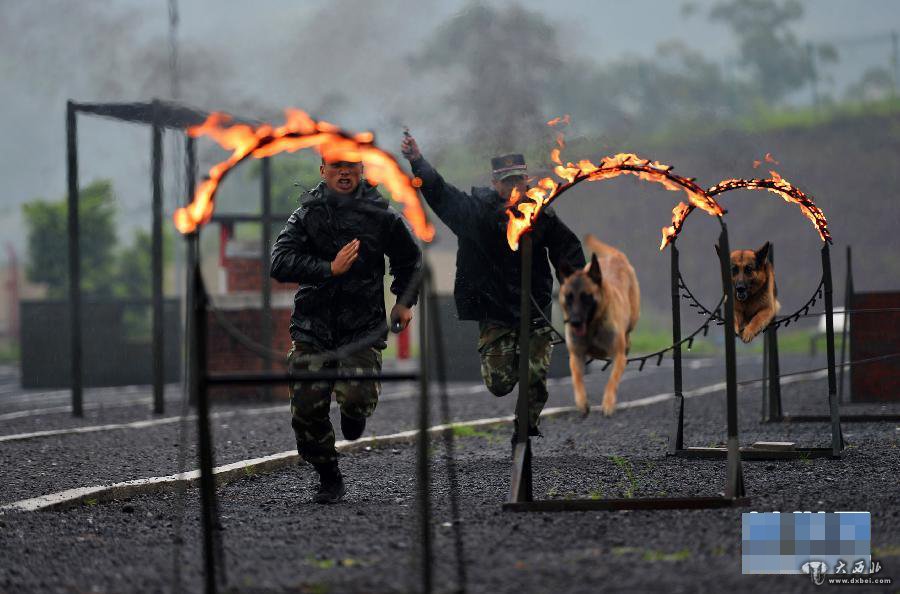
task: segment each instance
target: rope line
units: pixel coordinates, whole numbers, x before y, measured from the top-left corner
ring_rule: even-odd
[[[789,315],[774,318],[767,327],[777,329],[782,326],[787,327],[792,321],[796,322],[802,317],[809,317],[817,314],[809,314],[809,309],[814,306],[817,301],[822,298],[824,287],[824,277],[822,277],[812,296],[800,307],[793,313]],[[689,289],[680,272],[678,274],[678,283],[682,298],[685,299],[690,307],[698,309],[698,312],[709,317],[714,317],[717,324],[720,325],[724,324],[724,320],[718,312],[719,308],[714,312],[710,312],[694,295]]]
[[[707,320],[699,327],[689,335],[685,337],[681,340],[655,352],[635,357],[631,357],[626,360],[626,365],[636,362],[640,363],[638,371],[643,371],[647,361],[656,358],[656,367],[660,366],[663,358],[666,353],[672,351],[677,347],[687,344],[687,350],[691,349],[695,338],[702,332],[703,336],[707,336],[711,322],[715,321],[720,318],[718,313],[722,306],[725,297],[723,295],[714,312],[709,313]],[[554,346],[565,343],[565,338],[552,324],[538,305],[533,295],[531,297],[533,304],[552,331],[557,336],[557,340],[550,343]],[[606,358],[589,358],[586,365],[595,360],[602,361],[606,363],[600,371],[605,371],[612,362],[612,359]]]
[[[874,362],[894,358],[900,357],[900,352],[851,361],[840,364],[836,364],[834,368],[843,367],[848,367],[854,365]],[[801,375],[828,370],[828,366],[805,370],[784,374],[779,374],[778,378],[783,378]],[[737,385],[742,386],[762,382],[767,380],[767,378],[759,378],[751,380],[745,380],[737,382]]]

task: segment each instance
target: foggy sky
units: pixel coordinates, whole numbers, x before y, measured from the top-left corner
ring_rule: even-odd
[[[231,110],[253,117],[272,117],[288,106],[299,107],[353,129],[373,129],[383,147],[396,152],[403,123],[412,126],[425,147],[453,135],[454,122],[439,112],[437,103],[453,80],[413,76],[407,59],[440,24],[467,4],[462,0],[298,1],[292,0],[181,0],[178,48],[181,100],[202,108]],[[128,101],[170,97],[167,1],[163,0],[44,0],[32,1],[0,0],[0,77],[5,105],[0,115],[4,159],[0,163],[3,191],[0,197],[0,236],[21,251],[25,240],[20,204],[38,196],[56,200],[65,193],[64,101]],[[701,8],[694,17],[682,17],[680,1],[659,0],[636,3],[575,0],[563,3],[520,0],[519,4],[543,12],[559,29],[558,42],[564,54],[603,62],[629,55],[650,55],[660,41],[679,39],[719,64],[734,58],[735,46],[725,27],[710,24],[703,14],[712,1],[692,3]],[[83,117],[79,121],[82,186],[99,176],[112,178],[120,201],[119,212],[125,226],[149,227],[149,129]],[[900,29],[900,5],[890,0],[840,1],[806,2],[806,17],[795,30],[801,40],[850,39]],[[837,84],[850,79],[873,62],[883,63],[884,46],[862,44],[836,70]],[[167,179],[167,212],[184,199]]]

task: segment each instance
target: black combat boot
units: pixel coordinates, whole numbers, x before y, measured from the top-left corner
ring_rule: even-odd
[[[351,441],[358,439],[364,431],[366,426],[366,418],[357,419],[346,415],[341,411],[341,428],[344,438]]]
[[[528,433],[528,437],[543,437],[543,435],[537,427],[529,425]],[[514,429],[512,434],[511,441],[514,446],[517,441],[518,437],[518,419],[514,419],[513,425]]]
[[[316,503],[323,504],[336,503],[345,495],[346,490],[342,476],[336,461],[327,463],[313,464],[320,477],[320,485],[316,494],[312,500]]]

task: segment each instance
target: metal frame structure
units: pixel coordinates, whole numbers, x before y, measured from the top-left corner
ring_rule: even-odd
[[[237,385],[282,385],[292,382],[307,382],[348,379],[388,381],[418,381],[421,393],[419,404],[419,433],[417,439],[417,464],[419,519],[419,533],[422,545],[421,569],[422,591],[428,593],[433,590],[430,479],[428,447],[429,409],[429,364],[433,348],[429,333],[437,318],[431,310],[436,303],[433,293],[430,268],[424,263],[420,288],[419,313],[420,367],[418,371],[368,374],[327,371],[284,373],[261,372],[249,373],[223,373],[211,374],[207,371],[206,324],[208,299],[199,265],[195,260],[191,272],[193,289],[191,296],[189,343],[192,348],[188,351],[190,391],[196,402],[200,465],[200,483],[204,560],[205,592],[214,593],[224,579],[224,564],[218,508],[213,471],[215,465],[209,416],[208,388],[216,386]],[[196,232],[187,236],[189,249],[196,250],[198,239]],[[444,361],[437,361],[439,380],[443,383]],[[444,355],[439,346],[435,351],[438,356]]]
[[[773,333],[771,337],[767,336],[768,381],[764,383],[763,418],[764,422],[831,422],[834,434],[834,411],[829,415],[783,415],[782,410],[777,344],[777,337]],[[850,404],[844,398],[844,368],[849,366],[845,359],[848,348],[848,323],[853,310],[854,285],[852,271],[852,247],[848,245],[846,249],[846,273],[844,303],[844,318],[842,330],[841,360],[838,366],[838,376],[836,381],[837,391],[836,400],[841,406]],[[900,421],[900,414],[891,413],[883,414],[850,414],[838,415],[838,422],[889,422]],[[834,367],[833,344],[833,312],[828,307],[830,302],[826,300],[826,336],[830,336],[827,347],[831,355],[828,360],[829,368],[829,398],[832,399],[832,371]]]
[[[154,99],[149,102],[123,103],[79,103],[69,100],[66,107],[68,213],[67,224],[69,284],[69,313],[71,356],[71,399],[73,416],[83,416],[83,364],[81,347],[83,340],[81,283],[79,199],[77,116],[81,114],[110,118],[124,122],[151,125],[152,249],[152,298],[153,413],[158,414],[165,412],[164,385],[163,269],[163,196],[162,168],[163,154],[162,139],[165,128],[183,130],[190,126],[202,124],[209,115],[205,112],[177,104]],[[188,139],[189,162],[193,163],[192,139]]]
[[[833,293],[829,242],[824,242],[821,252],[823,294],[828,321],[826,327],[828,371],[828,392],[830,415],[822,418],[831,423],[831,447],[797,447],[786,449],[768,446],[740,448],[741,458],[748,460],[773,460],[807,458],[840,458],[844,449],[838,401],[836,395],[836,383],[833,318]],[[777,327],[784,321],[788,322],[811,304],[807,304],[796,313],[773,322],[765,331],[764,337],[763,404],[765,421],[770,416],[781,415],[781,409],[777,335]],[[670,440],[670,455],[694,458],[720,458],[725,456],[725,449],[713,447],[683,447],[683,410],[678,409]],[[681,277],[678,269],[677,256],[673,254],[672,278],[673,286],[684,287],[678,281]],[[724,323],[726,333],[734,335],[733,322],[720,317],[719,322]],[[675,361],[676,375],[681,377],[681,361],[679,356]],[[687,289],[692,304],[697,304],[701,311],[708,311],[693,298]],[[678,315],[673,294],[673,319]],[[774,248],[770,246],[770,255],[773,259]],[[679,326],[681,321],[675,321],[673,327]],[[676,394],[680,382],[676,379]],[[817,298],[814,293],[811,303]],[[726,306],[726,312],[733,309]],[[671,247],[675,248],[674,241]]]
[[[724,496],[605,499],[584,499],[535,501],[533,496],[531,448],[527,422],[519,422],[515,440],[509,501],[503,506],[505,510],[521,512],[542,511],[571,511],[645,509],[694,509],[717,508],[749,505],[749,500],[745,491],[738,438],[735,336],[733,330],[733,308],[725,307],[725,319],[727,434],[727,446],[721,454],[727,458]],[[530,352],[532,238],[530,232],[525,232],[520,241],[522,275],[519,341],[519,387],[517,405],[517,418],[528,419],[528,359],[524,354]],[[675,361],[675,403],[676,425],[680,426],[683,419],[683,398],[681,384],[681,360],[680,307],[675,301],[677,283],[674,274],[678,265],[678,252],[672,244],[673,291],[673,357]],[[733,303],[733,288],[730,275],[729,246],[727,228],[723,220],[719,218],[721,230],[718,240],[720,270],[725,303]]]
[[[425,258],[419,281],[419,316],[420,366],[419,371],[370,374],[348,373],[338,371],[272,372],[270,368],[260,372],[209,374],[207,367],[207,317],[209,301],[202,277],[199,260],[199,228],[186,236],[188,263],[186,344],[188,397],[196,405],[200,466],[201,522],[203,537],[204,565],[204,587],[207,594],[215,593],[226,580],[219,514],[213,471],[215,466],[210,423],[208,389],[215,386],[253,385],[270,387],[289,383],[347,379],[388,381],[418,381],[421,394],[418,413],[417,468],[421,585],[422,592],[429,594],[434,589],[431,514],[429,444],[430,377],[429,368],[433,353],[445,423],[449,421],[449,408],[446,384],[446,368],[430,268]],[[262,167],[262,216],[246,215],[215,215],[212,220],[222,222],[262,222],[264,271],[263,296],[264,309],[271,304],[268,255],[271,231],[271,177],[269,159],[265,158]],[[453,497],[451,501],[457,555],[458,591],[465,592],[465,573],[458,505]],[[196,173],[194,139],[187,137],[187,171],[188,199],[194,195]],[[455,465],[448,463],[448,476],[452,492],[456,489]],[[446,431],[445,443],[452,456],[452,431]],[[270,345],[271,333],[270,328],[263,337]],[[437,333],[436,340],[432,340],[431,333]]]

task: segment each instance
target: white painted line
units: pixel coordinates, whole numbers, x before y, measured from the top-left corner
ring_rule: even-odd
[[[91,433],[124,429],[139,429],[164,425],[175,423],[181,420],[181,416],[169,417],[130,422],[52,430],[48,430],[0,436],[0,442],[16,441],[43,437]],[[227,418],[239,415],[252,415],[269,414],[275,412],[282,412],[286,410],[287,404],[239,410],[222,411],[211,413],[210,418],[216,419]],[[185,420],[196,420],[196,415],[186,415]]]
[[[71,413],[72,408],[70,404],[67,405],[35,409],[30,409],[0,414],[0,421],[12,420],[34,416],[41,416],[53,414]],[[140,399],[125,401],[117,401],[109,403],[88,403],[83,405],[83,410],[98,410],[124,408],[141,405],[148,405],[152,403],[152,398],[140,398]]]
[[[56,436],[85,434],[117,430],[143,429],[171,424],[181,421],[181,416],[168,417],[130,422],[47,430],[5,435],[0,435],[0,443]],[[210,416],[215,419],[232,417],[237,414],[248,415],[257,415],[284,412],[289,405],[286,401],[284,404],[256,408],[214,412]],[[55,407],[28,411],[21,411],[0,415],[0,420],[13,419],[40,414],[41,411],[70,412],[70,407]],[[448,388],[448,394],[452,396],[476,394],[486,392],[486,388],[480,383],[467,386]],[[381,403],[410,398],[418,394],[418,387],[385,394],[380,399]],[[552,387],[571,384],[571,378],[570,377],[548,379],[548,386]],[[102,404],[93,404],[84,408],[103,408]],[[195,420],[195,415],[189,415],[186,420]],[[623,381],[637,376],[625,376]],[[332,401],[331,408],[336,408],[337,404]],[[117,406],[128,406],[118,402]],[[114,407],[107,404],[108,409]]]
[[[175,485],[190,485],[199,479],[199,469],[184,474],[145,478],[105,485],[77,488],[23,500],[0,506],[0,515],[7,512],[60,509],[88,501],[97,502],[128,498],[139,495],[163,491]],[[218,483],[226,483],[247,474],[274,470],[298,462],[299,456],[294,449],[270,455],[236,462],[214,468]],[[353,451],[367,446],[407,442],[417,437],[419,430],[413,429],[386,435],[364,437],[352,442],[344,440],[336,442],[335,447],[340,452]],[[511,423],[514,415],[431,426],[428,433],[437,434],[456,427],[481,427]],[[668,401],[674,397],[674,393],[664,393],[619,403],[617,409],[635,408]],[[683,397],[688,398],[714,393],[725,389],[726,383],[720,382],[684,392]],[[553,417],[578,411],[575,406],[544,408],[541,417]],[[826,371],[784,378],[783,384],[819,379],[827,375]],[[602,407],[595,405],[591,410],[600,411]]]

